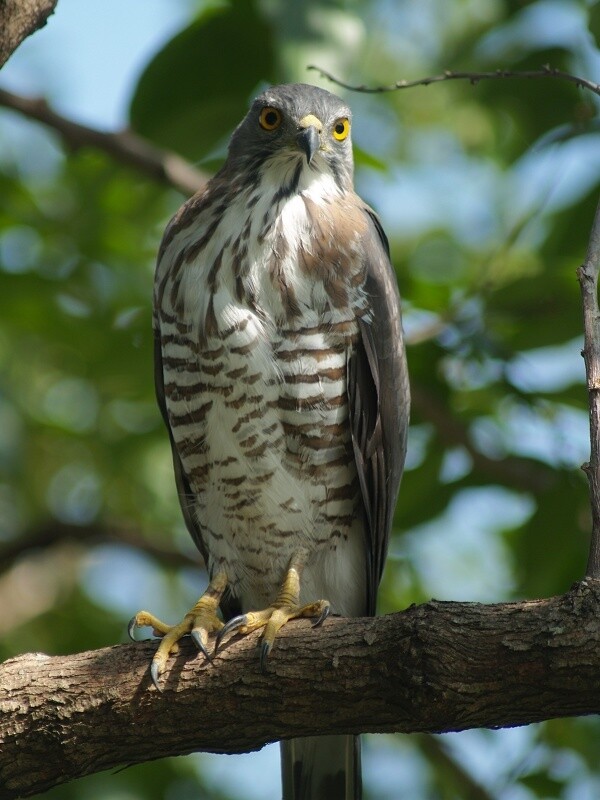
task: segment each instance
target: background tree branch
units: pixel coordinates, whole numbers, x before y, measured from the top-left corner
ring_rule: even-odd
[[[26,797],[77,777],[105,769],[193,751],[246,752],[285,737],[344,732],[439,732],[520,725],[551,718],[600,712],[600,583],[579,583],[566,595],[543,600],[491,605],[432,601],[399,613],[371,619],[333,619],[317,630],[304,620],[292,623],[281,632],[264,675],[258,669],[257,634],[228,642],[213,663],[207,663],[186,643],[170,665],[161,694],[152,687],[147,671],[155,642],[124,645],[68,656],[23,655],[0,666],[0,798]]]
[[[48,549],[54,546],[70,542],[89,546],[106,542],[117,542],[140,550],[150,555],[163,565],[175,568],[189,567],[198,568],[202,566],[202,559],[199,553],[194,553],[193,558],[166,546],[160,546],[158,537],[153,540],[143,536],[138,530],[131,526],[114,524],[92,523],[85,525],[76,525],[54,520],[49,520],[25,532],[21,537],[0,546],[0,574],[7,570],[18,560],[32,553]]]
[[[43,98],[28,98],[0,89],[0,106],[13,110],[27,117],[38,121],[58,132],[68,148],[75,150],[85,147],[94,147],[108,154],[118,162],[134,168],[150,178],[172,187],[186,195],[192,195],[206,184],[210,176],[206,175],[180,156],[172,152],[156,146],[129,130],[114,132],[107,132],[77,123],[55,112]]]
[[[45,25],[49,16],[53,13],[58,0],[4,0],[0,5],[0,67],[7,61],[10,56],[18,47],[24,39]]]
[[[523,457],[507,456],[501,460],[491,458],[482,453],[473,445],[467,426],[460,420],[432,394],[427,392],[420,384],[411,381],[411,407],[426,421],[434,426],[441,440],[448,446],[462,446],[470,456],[476,469],[494,480],[498,480],[521,491],[541,492],[551,487],[556,480],[556,475],[542,464]]]

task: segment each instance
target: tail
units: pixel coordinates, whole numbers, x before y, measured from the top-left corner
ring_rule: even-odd
[[[351,735],[325,736],[295,739],[281,742],[281,753],[283,800],[362,800],[360,737]]]

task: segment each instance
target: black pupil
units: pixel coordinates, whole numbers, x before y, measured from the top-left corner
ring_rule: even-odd
[[[345,128],[344,124],[340,122],[336,124],[335,129],[336,133],[340,134],[340,135],[344,133]]]
[[[270,111],[265,114],[265,123],[269,126],[275,126],[278,121],[278,113],[274,111]]]

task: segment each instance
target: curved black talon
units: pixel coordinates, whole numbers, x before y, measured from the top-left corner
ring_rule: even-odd
[[[196,646],[198,650],[202,653],[209,662],[212,662],[212,657],[209,653],[206,647],[202,641],[200,634],[196,630],[192,630],[190,633],[192,640]]]
[[[150,667],[150,673],[152,681],[155,687],[160,693],[164,692],[159,683],[159,677],[158,664],[152,660]]]
[[[320,615],[317,619],[312,625],[313,628],[318,627],[324,622],[331,613],[331,608],[328,604],[323,610]]]
[[[233,631],[236,631],[247,623],[247,616],[244,614],[233,618],[224,625],[217,634],[215,644],[214,655],[216,655],[220,646],[222,640],[225,635]]]
[[[152,637],[148,637],[141,639],[137,639],[135,635],[135,630],[139,627],[136,622],[136,615],[129,622],[127,628],[128,635],[131,641],[135,642],[150,641],[152,640]]]
[[[267,659],[270,653],[272,648],[272,644],[263,641],[260,645],[260,669],[263,674],[267,671],[266,669]]]
[[[135,642],[138,641],[134,634],[137,626],[136,623],[136,615],[130,619],[127,628],[128,635],[131,640]]]

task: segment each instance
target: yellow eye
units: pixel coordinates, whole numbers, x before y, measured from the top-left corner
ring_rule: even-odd
[[[281,112],[276,108],[267,106],[262,109],[259,116],[259,122],[262,128],[268,131],[272,131],[276,129],[281,125],[282,119]]]
[[[338,141],[342,141],[348,137],[350,130],[350,123],[348,118],[341,118],[334,124],[333,131],[333,137]]]

